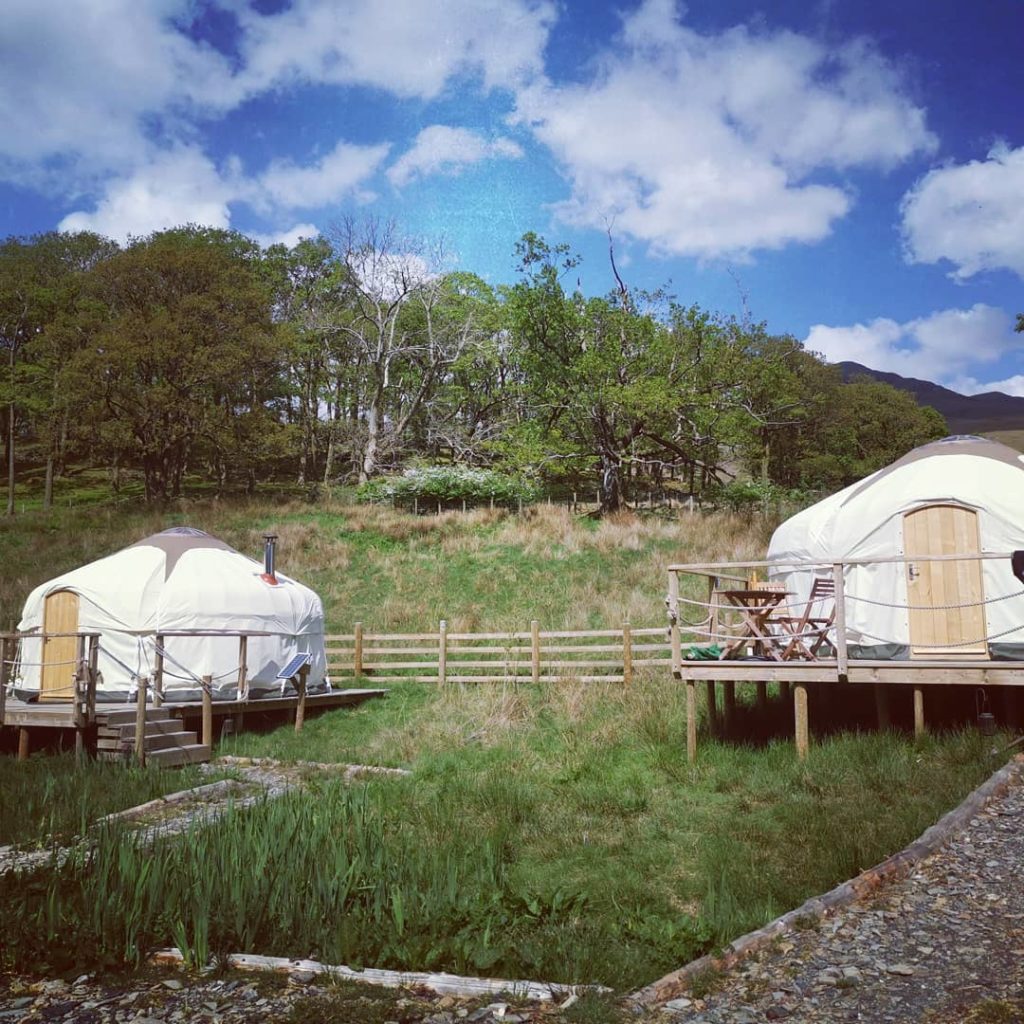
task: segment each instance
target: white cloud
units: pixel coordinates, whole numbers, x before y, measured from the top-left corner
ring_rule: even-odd
[[[255,234],[250,236],[264,248],[279,244],[283,245],[290,249],[302,240],[318,238],[322,233],[316,226],[310,223],[298,223],[288,229],[280,232],[264,234]]]
[[[877,370],[944,383],[958,390],[1000,390],[993,385],[980,385],[967,371],[980,365],[990,364],[1024,348],[1024,336],[1014,333],[1014,320],[1002,309],[979,303],[968,309],[949,309],[903,323],[886,318],[878,318],[868,323],[842,327],[814,324],[804,342],[805,347],[824,356],[829,362],[854,361]]]
[[[907,257],[911,262],[930,263],[948,260],[955,264],[954,278],[964,280],[982,271],[1003,268],[1024,276],[1024,147],[1014,150],[1000,144],[992,149],[986,160],[944,167],[929,172],[905,196],[902,204],[903,230]]]
[[[573,190],[570,198],[555,208],[565,222],[602,228],[613,217],[616,228],[665,253],[701,256],[744,255],[753,250],[821,240],[853,202],[846,190],[810,179],[813,172],[863,166],[890,167],[935,147],[922,110],[907,100],[897,73],[864,42],[830,50],[815,40],[789,32],[758,32],[741,26],[718,34],[701,35],[678,21],[673,0],[648,0],[624,20],[621,40],[605,55],[592,79],[579,85],[538,82],[519,91],[517,114],[556,155]]]
[[[188,223],[223,228],[230,226],[229,204],[238,188],[220,174],[209,159],[195,148],[181,148],[159,155],[127,176],[110,180],[103,197],[92,212],[80,211],[69,214],[58,225],[60,230],[72,231],[89,230],[122,241],[133,235],[137,236]]]
[[[500,158],[515,159],[524,156],[521,147],[511,139],[501,138],[490,141],[477,132],[438,124],[429,126],[420,131],[412,145],[387,171],[387,176],[393,185],[400,188],[416,178],[439,173],[454,175],[461,173],[464,169],[483,160]]]
[[[229,76],[228,62],[218,53],[189,39],[175,28],[171,19],[185,15],[191,6],[188,0],[155,0],[143,4],[133,0],[5,0],[0,28],[0,154],[7,176],[31,180],[33,173],[42,174],[41,162],[57,156],[86,175],[129,161],[145,159],[147,148],[144,119],[151,114],[175,115],[186,110],[217,105]]]
[[[315,164],[307,166],[297,165],[291,161],[275,161],[260,176],[253,197],[258,204],[270,203],[278,207],[290,209],[313,208],[334,203],[348,196],[363,200],[373,197],[362,191],[362,184],[374,173],[389,151],[389,145],[359,146],[340,141],[334,149]]]
[[[297,0],[281,13],[264,17],[247,8],[239,13],[245,36],[241,47],[245,68],[237,83],[242,92],[262,91],[271,85],[295,82],[368,85],[402,97],[435,98],[453,76],[463,73],[480,73],[486,88],[514,86],[538,73],[548,33],[555,18],[555,5],[547,0],[446,0],[442,3],[425,3],[421,0]]]
[[[979,394],[993,391],[1024,398],[1024,375],[1015,375],[1006,379],[985,383],[978,382],[972,378],[965,379],[956,389],[966,394]]]

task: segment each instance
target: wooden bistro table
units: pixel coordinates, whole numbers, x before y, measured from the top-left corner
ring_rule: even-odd
[[[774,610],[791,596],[790,592],[772,589],[726,589],[717,592],[727,602],[726,606],[737,609],[740,615],[739,632],[736,637],[723,647],[719,659],[726,660],[733,657],[752,641],[756,652],[777,661],[784,661],[783,651],[778,648],[780,640],[789,641],[790,637],[771,633],[771,621]]]

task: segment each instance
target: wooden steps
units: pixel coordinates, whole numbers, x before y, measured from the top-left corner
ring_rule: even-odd
[[[195,732],[182,730],[181,723],[162,708],[146,708],[144,747],[146,763],[168,767],[210,761],[211,748],[199,743]],[[133,756],[135,746],[136,714],[134,710],[127,709],[110,712],[102,716],[97,732],[97,754],[101,759],[120,760]]]

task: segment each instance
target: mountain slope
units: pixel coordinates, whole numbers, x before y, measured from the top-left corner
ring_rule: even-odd
[[[997,392],[990,392],[967,396],[931,382],[875,370],[852,361],[845,361],[837,364],[845,381],[862,374],[911,393],[920,404],[933,407],[945,417],[951,433],[980,433],[1001,430],[1024,430],[1024,398]]]

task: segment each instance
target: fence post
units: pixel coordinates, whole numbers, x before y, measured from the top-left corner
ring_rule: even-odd
[[[153,686],[153,700],[155,708],[163,705],[163,684],[165,636],[158,634],[155,637],[156,648],[154,661]]]
[[[147,676],[139,676],[137,681],[136,718],[135,725],[134,748],[135,758],[140,766],[144,766],[146,759],[145,743],[146,733],[146,705],[148,682]]]
[[[239,671],[237,689],[237,700],[245,700],[248,695],[247,658],[247,644],[248,638],[246,634],[241,634],[239,638]]]
[[[212,697],[212,675],[203,675],[202,680],[202,744],[212,749],[213,743],[213,720]]]
[[[541,654],[539,630],[539,621],[535,619],[531,621],[531,673],[532,683],[537,684],[540,680]]]
[[[301,733],[304,723],[307,682],[310,667],[307,663],[299,671],[296,683],[298,694],[298,701],[295,714],[295,730],[296,734]]]
[[[625,687],[630,687],[632,683],[633,671],[632,649],[630,624],[628,621],[623,624],[623,682]]]
[[[447,640],[447,624],[446,620],[441,620],[439,627],[438,677],[438,685],[443,688],[446,683]]]
[[[356,622],[354,628],[353,674],[356,679],[360,678],[363,674],[363,622]]]

